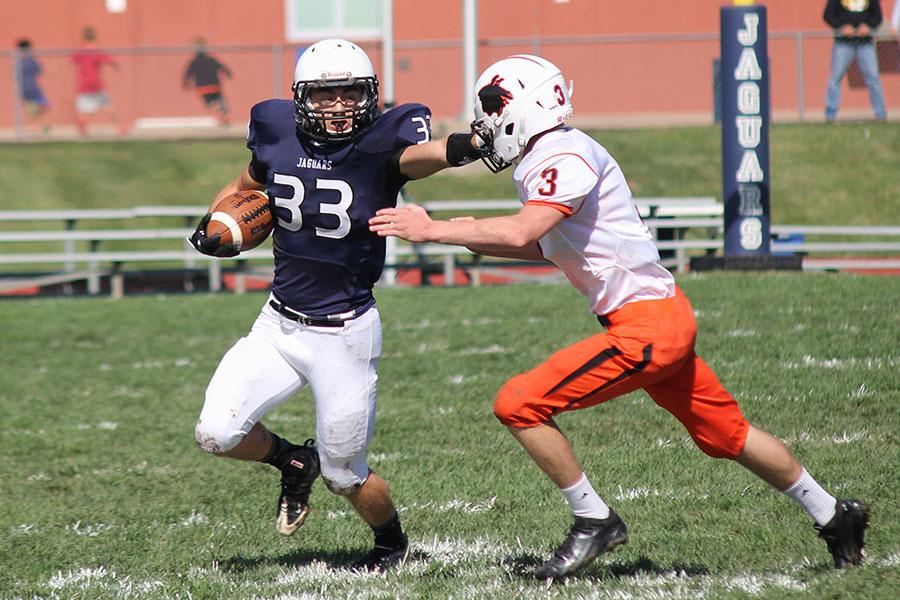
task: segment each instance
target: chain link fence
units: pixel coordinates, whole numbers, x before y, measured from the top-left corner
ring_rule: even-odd
[[[602,126],[712,123],[715,118],[715,64],[719,54],[718,34],[698,34],[497,38],[479,40],[478,63],[483,66],[518,51],[539,54],[560,65],[575,85],[576,118]],[[105,70],[106,86],[124,130],[130,135],[167,130],[218,131],[236,135],[243,132],[249,107],[264,98],[289,96],[294,62],[304,47],[291,44],[213,46],[207,50],[230,69],[234,77],[224,80],[223,92],[231,108],[231,125],[223,130],[208,113],[198,92],[182,88],[183,74],[195,51],[191,46],[124,48],[106,48],[121,68]],[[44,120],[33,119],[22,104],[16,66],[17,50],[0,50],[0,139],[18,140],[76,135],[75,76],[69,48],[35,49],[32,53],[44,69],[38,80],[50,105]],[[831,33],[823,31],[770,31],[769,49],[773,120],[822,120],[832,44]],[[395,102],[419,101],[432,107],[438,131],[442,121],[468,120],[471,109],[463,92],[463,47],[461,40],[398,40],[394,47]],[[900,44],[895,36],[880,36],[876,42],[888,114],[900,114]],[[845,79],[840,118],[871,118],[872,114],[862,76],[854,65]],[[362,43],[379,72],[382,59],[379,43]],[[117,135],[121,130],[112,123],[101,120],[88,126]]]

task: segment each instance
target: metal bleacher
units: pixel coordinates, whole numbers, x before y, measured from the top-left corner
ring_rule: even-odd
[[[243,291],[248,265],[256,264],[263,277],[271,275],[271,249],[269,244],[228,259],[211,258],[195,252],[186,241],[196,221],[206,212],[206,206],[141,206],[124,209],[96,209],[0,211],[0,294],[23,289],[85,281],[88,294],[100,294],[105,277],[112,297],[124,294],[124,278],[132,269],[164,267],[205,277],[212,292],[222,289],[224,271],[234,272],[234,290]],[[772,251],[804,254],[803,269],[899,269],[900,265],[900,227],[881,226],[861,227],[784,225],[772,227]],[[654,236],[666,266],[678,272],[686,271],[691,255],[722,251],[723,206],[713,197],[656,197],[634,199],[639,211]],[[455,285],[458,267],[470,273],[470,281],[477,284],[482,270],[511,264],[503,259],[483,259],[463,247],[439,244],[413,244],[389,238],[384,285],[394,284],[399,269],[423,269],[443,274],[444,285]],[[522,205],[516,200],[440,200],[420,204],[437,217],[453,213],[478,216],[515,212]],[[174,226],[146,227],[141,224],[151,217],[154,224],[167,221]],[[838,255],[812,259],[808,254]]]

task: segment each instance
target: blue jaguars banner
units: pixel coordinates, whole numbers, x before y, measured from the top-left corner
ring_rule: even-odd
[[[769,255],[770,251],[769,133],[769,87],[768,74],[766,8],[762,6],[736,6],[720,8],[721,45],[722,153],[724,220],[725,235],[724,248],[725,256]]]

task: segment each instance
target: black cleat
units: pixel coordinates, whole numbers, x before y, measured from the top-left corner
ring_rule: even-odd
[[[829,523],[823,526],[814,526],[819,532],[819,537],[826,541],[827,546],[833,557],[836,568],[841,569],[850,565],[856,565],[861,563],[864,555],[864,532],[868,525],[869,517],[869,508],[864,502],[857,500],[838,500],[836,504],[836,514]]]
[[[611,551],[621,544],[627,543],[628,539],[627,526],[613,510],[606,519],[594,519],[576,516],[567,538],[550,559],[543,564],[535,573],[535,577],[542,580],[562,578],[573,573],[595,559],[600,553]]]
[[[392,568],[404,563],[409,555],[409,543],[406,535],[402,534],[401,543],[395,547],[391,547],[381,546],[376,543],[373,549],[365,556],[353,564],[352,571],[383,573]]]
[[[310,511],[308,502],[312,484],[320,472],[318,452],[313,439],[307,439],[303,446],[298,446],[291,450],[288,463],[282,471],[281,486],[281,494],[279,498],[277,510],[276,528],[278,532],[284,535],[292,535],[304,522]]]

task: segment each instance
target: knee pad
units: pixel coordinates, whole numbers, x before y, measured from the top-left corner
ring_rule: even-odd
[[[199,420],[195,428],[195,440],[199,448],[211,454],[221,454],[235,447],[245,435],[241,430],[230,430],[226,427],[216,425],[207,421]]]
[[[328,489],[335,495],[346,496],[351,494],[361,487],[368,477],[369,470],[364,453],[352,458],[337,459],[320,452],[320,468],[323,481]]]
[[[370,416],[368,410],[361,408],[356,410],[327,416],[320,424],[317,433],[319,440],[319,446],[324,454],[336,460],[349,461],[358,455],[365,452],[369,442],[370,428]]]
[[[365,458],[370,434],[370,421],[368,411],[364,409],[327,417],[320,425],[318,432],[322,478],[329,490],[338,495],[348,495],[360,487],[368,476],[369,469]]]
[[[498,392],[493,405],[494,414],[500,422],[507,426],[522,428],[534,427],[548,421],[552,416],[550,407],[543,406],[539,403],[540,399],[532,393],[526,383],[526,376],[518,375],[508,381]]]

